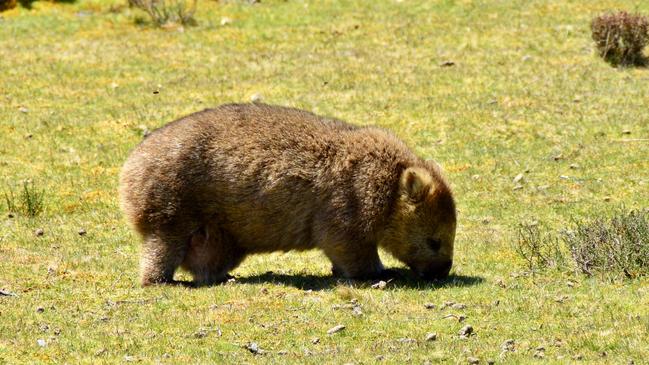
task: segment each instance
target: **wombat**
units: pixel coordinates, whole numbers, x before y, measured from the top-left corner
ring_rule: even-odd
[[[359,127],[297,109],[255,103],[225,105],[195,113],[175,121],[151,133],[132,151],[121,172],[120,181],[121,206],[128,220],[143,239],[141,258],[141,282],[143,286],[159,283],[173,283],[174,273],[179,266],[189,271],[198,286],[221,282],[248,254],[319,248],[332,261],[334,274],[356,279],[376,278],[385,270],[376,251],[381,247],[406,264],[421,277],[429,279],[446,277],[451,269],[456,225],[456,212],[453,196],[436,163],[416,157],[403,142],[387,131],[376,127]]]

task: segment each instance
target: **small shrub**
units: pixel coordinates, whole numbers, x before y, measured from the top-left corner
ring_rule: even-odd
[[[11,9],[15,8],[17,4],[17,1],[15,0],[0,0],[0,12]]]
[[[556,236],[540,228],[537,223],[532,225],[521,225],[518,230],[518,240],[514,246],[514,250],[526,261],[528,269],[532,271],[544,268],[557,268],[562,267],[565,261],[565,257],[564,253],[561,249],[561,244]]]
[[[196,10],[197,0],[128,0],[130,5],[145,11],[149,16],[155,25],[160,26],[167,26],[175,24],[188,25],[195,25],[196,22],[193,16]]]
[[[607,13],[594,18],[591,23],[592,39],[595,41],[598,53],[602,58],[614,66],[645,66],[647,62],[646,58],[642,53],[644,48],[649,40],[649,20],[644,16],[637,14],[632,14],[622,11],[617,13]]]
[[[5,191],[4,196],[8,211],[14,213],[19,213],[31,217],[35,217],[44,211],[44,190],[36,188],[32,181],[24,181],[22,185],[22,189],[19,194],[16,195],[12,190]]]
[[[575,223],[575,229],[564,233],[564,240],[571,253],[578,270],[590,276],[598,272],[622,273],[629,278],[633,278],[649,274],[649,213],[641,211],[633,211],[626,213],[621,213],[610,219],[598,218],[589,222],[579,221]]]
[[[524,225],[518,228],[518,239],[514,245],[514,249],[524,260],[531,271],[549,268],[569,268],[590,276],[601,274],[612,276],[624,275],[629,278],[633,278],[649,275],[649,210],[641,211],[620,212],[611,218],[603,218],[599,217],[589,220],[575,220],[572,229],[556,233],[541,228],[537,225]]]

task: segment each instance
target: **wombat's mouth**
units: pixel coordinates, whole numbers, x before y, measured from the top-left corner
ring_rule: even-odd
[[[443,279],[447,277],[452,267],[453,261],[449,259],[449,260],[440,261],[428,267],[423,270],[419,271],[415,269],[419,276],[427,280],[436,280]]]

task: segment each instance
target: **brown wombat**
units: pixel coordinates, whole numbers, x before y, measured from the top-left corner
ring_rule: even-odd
[[[320,248],[333,263],[333,273],[350,278],[373,278],[384,270],[376,249],[381,246],[424,278],[441,278],[447,276],[452,264],[453,248],[456,225],[456,212],[452,194],[434,162],[419,159],[398,139],[387,131],[373,127],[357,127],[338,120],[321,117],[302,110],[260,104],[230,104],[189,115],[154,131],[135,148],[124,165],[120,178],[121,206],[131,224],[143,238],[141,261],[141,281],[143,285],[173,282],[174,271],[181,266],[192,274],[195,283],[202,285],[221,282],[248,254]]]

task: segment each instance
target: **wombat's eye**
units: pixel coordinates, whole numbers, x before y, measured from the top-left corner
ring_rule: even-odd
[[[432,250],[437,251],[441,248],[441,241],[436,239],[428,238],[427,240],[427,244]]]

